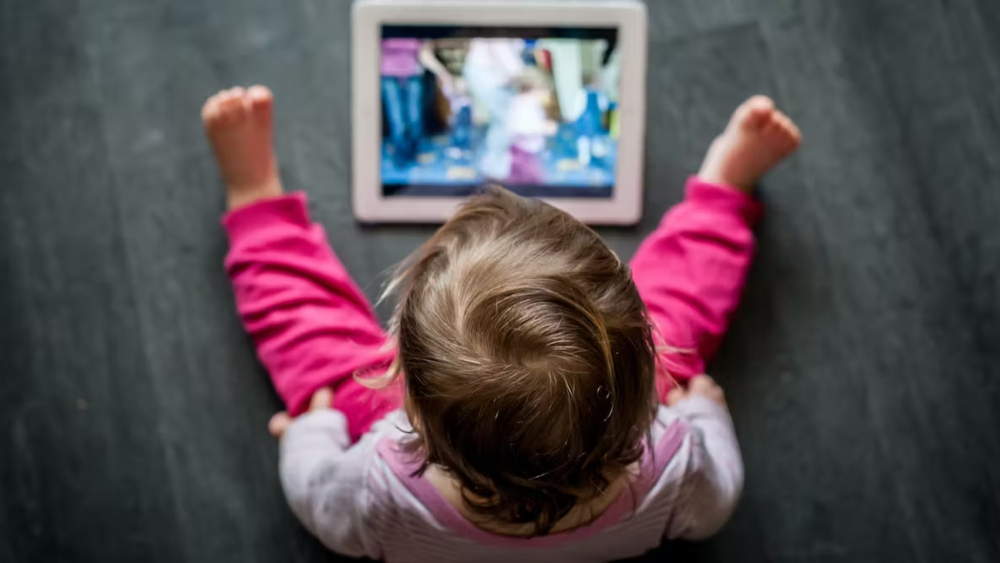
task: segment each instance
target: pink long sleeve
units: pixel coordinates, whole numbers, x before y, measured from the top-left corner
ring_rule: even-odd
[[[401,396],[397,387],[384,390],[370,390],[353,379],[355,374],[387,366],[395,356],[395,350],[386,348],[387,339],[364,295],[354,283],[328,244],[323,228],[310,222],[304,194],[295,194],[259,202],[229,213],[222,219],[232,244],[226,260],[226,269],[232,281],[239,313],[256,346],[259,357],[291,414],[296,415],[304,411],[312,394],[321,387],[330,386],[334,389],[334,407],[346,415],[351,439],[356,440],[375,422],[400,406]]]
[[[634,280],[656,327],[656,342],[660,348],[660,371],[657,378],[658,391],[662,400],[671,386],[668,375],[682,382],[703,372],[720,344],[739,301],[755,248],[755,242],[751,228],[760,216],[761,206],[748,195],[732,188],[707,183],[693,177],[687,183],[685,200],[667,213],[659,226],[640,246],[631,262]]]

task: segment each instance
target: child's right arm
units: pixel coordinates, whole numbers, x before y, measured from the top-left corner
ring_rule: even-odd
[[[670,539],[703,540],[713,535],[729,520],[741,496],[744,480],[744,466],[733,425],[721,388],[708,376],[701,375],[693,378],[686,388],[674,388],[667,397],[667,402],[675,413],[687,423],[689,431],[689,449],[684,466],[679,469],[680,489],[673,503],[673,512],[664,535]]]
[[[386,347],[387,338],[364,295],[353,281],[328,244],[322,227],[310,221],[304,194],[293,194],[257,201],[228,213],[224,220],[231,244],[225,267],[232,280],[239,313],[276,388],[293,416],[302,412],[313,393],[321,387],[332,387],[336,393],[335,406],[347,415],[351,439],[356,440],[372,424],[400,405],[398,395],[364,388],[353,377],[358,371],[388,364],[394,357],[395,351]]]
[[[376,457],[375,446],[381,435],[374,432],[368,434],[351,447],[347,429],[347,422],[343,414],[330,408],[313,406],[310,411],[291,422],[284,431],[280,446],[280,476],[283,489],[291,510],[305,527],[327,547],[337,553],[353,557],[366,557],[377,560],[381,557],[378,536],[378,527],[373,525],[380,506],[369,486],[370,467]]]

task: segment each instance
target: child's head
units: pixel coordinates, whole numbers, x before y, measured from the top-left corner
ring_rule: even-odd
[[[640,457],[654,411],[654,353],[646,311],[626,265],[587,226],[547,204],[495,189],[470,201],[405,263],[393,285],[401,294],[392,324],[400,351],[397,369],[405,375],[408,410],[417,432],[407,448],[425,457],[425,465],[440,465],[462,484],[468,508],[502,523],[535,523],[537,532],[544,534],[577,503],[591,500]]]

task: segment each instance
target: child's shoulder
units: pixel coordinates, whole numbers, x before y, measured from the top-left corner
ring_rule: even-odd
[[[414,435],[413,427],[403,409],[398,409],[387,414],[384,418],[373,424],[368,434],[365,438],[372,441],[376,451],[380,452],[385,448],[387,444],[400,444]]]
[[[658,505],[662,502],[670,504],[677,489],[683,482],[690,457],[693,453],[692,446],[693,431],[691,426],[681,413],[676,409],[660,404],[650,428],[649,445],[643,455],[637,484],[645,490],[645,503]]]
[[[654,444],[671,435],[677,434],[686,435],[688,430],[688,426],[681,412],[676,409],[675,409],[662,404],[658,405],[656,415],[651,425],[650,437]]]
[[[397,475],[416,471],[420,465],[419,456],[409,452],[405,445],[415,437],[413,427],[406,414],[401,408],[390,413],[384,418],[373,425],[365,440],[370,441],[371,456],[378,461],[374,465],[383,471]]]

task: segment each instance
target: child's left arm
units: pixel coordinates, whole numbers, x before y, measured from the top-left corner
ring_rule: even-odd
[[[761,213],[761,206],[749,195],[729,187],[708,183],[692,177],[687,184],[685,200],[667,213],[659,226],[640,246],[630,263],[635,284],[647,307],[655,328],[660,359],[669,373],[682,381],[705,372],[706,365],[714,355],[737,307],[755,250],[755,239],[751,229]],[[657,387],[662,401],[671,387],[662,369],[657,376]]]

